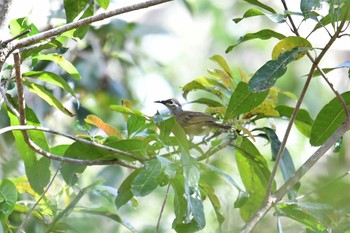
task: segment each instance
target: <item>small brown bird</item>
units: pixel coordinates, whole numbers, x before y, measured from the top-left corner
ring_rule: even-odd
[[[229,130],[233,127],[228,124],[217,123],[218,119],[210,115],[200,112],[189,111],[183,110],[181,105],[176,99],[172,98],[167,100],[159,101],[154,101],[157,103],[161,103],[165,105],[169,110],[172,115],[174,115],[177,122],[184,130],[186,134],[190,136],[191,140],[194,136],[201,135],[207,135],[214,130],[222,129]]]

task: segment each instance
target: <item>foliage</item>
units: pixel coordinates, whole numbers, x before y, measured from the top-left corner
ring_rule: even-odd
[[[216,132],[198,141],[190,141],[184,131],[171,115],[157,113],[153,116],[146,115],[133,104],[138,102],[126,87],[121,85],[116,89],[110,77],[99,74],[101,70],[91,67],[81,70],[83,62],[79,55],[72,58],[70,52],[75,49],[80,53],[91,53],[91,46],[71,48],[71,42],[98,38],[103,54],[99,59],[113,58],[126,76],[133,68],[137,60],[152,59],[136,52],[126,55],[128,42],[137,47],[142,36],[135,36],[136,29],[147,26],[115,20],[98,28],[91,27],[90,22],[46,38],[51,40],[27,42],[41,32],[26,18],[14,19],[10,24],[10,29],[14,37],[28,29],[32,31],[1,45],[2,53],[10,53],[2,57],[1,91],[4,111],[0,114],[8,116],[10,127],[2,125],[1,134],[12,130],[13,137],[5,140],[14,141],[25,170],[24,176],[20,178],[5,173],[0,185],[0,217],[3,232],[25,231],[50,232],[75,231],[78,227],[75,220],[81,221],[85,215],[95,223],[98,216],[114,221],[120,227],[131,232],[138,232],[135,226],[139,219],[125,219],[123,210],[132,207],[141,209],[147,197],[156,197],[159,220],[169,218],[164,210],[170,205],[166,198],[171,198],[173,213],[171,228],[177,232],[194,232],[213,228],[208,222],[208,206],[212,206],[218,231],[226,232],[225,223],[231,218],[224,210],[217,183],[225,181],[226,197],[233,201],[227,208],[236,208],[243,225],[242,232],[249,232],[273,206],[278,224],[278,231],[283,232],[280,217],[285,217],[302,225],[307,232],[343,232],[350,231],[349,223],[345,224],[349,207],[337,208],[331,203],[323,203],[319,200],[298,200],[303,193],[301,178],[310,168],[307,162],[296,170],[295,155],[285,147],[292,124],[312,146],[330,147],[341,142],[341,138],[349,126],[349,91],[339,95],[330,83],[329,87],[336,95],[329,103],[325,104],[314,119],[307,109],[299,108],[312,78],[320,76],[328,82],[326,74],[336,69],[349,68],[349,62],[345,61],[339,66],[323,68],[318,66],[334,41],[346,35],[345,30],[350,18],[349,1],[300,1],[299,12],[291,12],[283,0],[284,9],[279,9],[255,0],[246,0],[245,5],[251,7],[239,18],[233,18],[234,23],[244,24],[245,20],[264,17],[276,24],[289,26],[293,35],[286,35],[274,29],[263,28],[254,33],[250,32],[242,36],[226,49],[226,53],[233,52],[246,42],[275,39],[279,41],[271,51],[271,60],[266,61],[251,77],[240,67],[238,75],[234,71],[232,62],[221,54],[210,57],[217,67],[209,70],[207,75],[193,79],[182,87],[182,94],[185,99],[195,96],[190,102],[204,105],[207,113],[232,126],[229,132]],[[110,2],[105,0],[93,1],[79,1],[65,0],[64,5],[66,24],[74,24],[94,15],[99,8],[106,10]],[[299,72],[300,76],[307,73],[306,83],[300,95],[294,90],[282,91],[276,83],[289,78],[287,69],[293,69],[292,63],[311,59],[310,71]],[[56,118],[55,112],[60,112],[69,120],[64,133],[55,128],[51,129],[44,128],[45,118],[26,94],[23,101],[23,88],[48,104],[46,114]],[[325,30],[331,37],[323,49],[314,48],[308,37],[319,30]],[[288,119],[289,125],[282,141],[277,136],[275,125],[270,125],[266,119],[281,121]],[[301,16],[301,25],[315,23],[309,33],[302,37],[293,20]],[[98,176],[111,172],[102,179],[90,178],[89,168],[105,165]],[[259,143],[261,137],[270,144],[271,163]],[[20,51],[22,60],[12,64],[6,60],[7,56]],[[293,97],[298,95],[295,107],[280,103],[285,95],[293,102]],[[152,231],[170,231],[170,226],[166,224],[161,225],[154,223]],[[80,228],[84,232],[93,232],[97,226],[86,220],[86,229]],[[92,94],[97,107],[89,109],[85,104]],[[84,81],[86,75],[103,76],[99,81]],[[187,7],[195,14],[195,4],[185,0]],[[66,137],[74,141],[63,142],[51,135]],[[120,104],[113,102],[110,92],[119,98]],[[24,65],[29,65],[30,71],[19,73]],[[329,8],[327,15],[321,16],[320,9]],[[11,45],[18,51],[6,50]],[[226,163],[234,158],[235,165]],[[118,119],[111,122],[110,115]],[[27,221],[31,214],[35,220]],[[118,33],[107,33],[112,29]],[[281,169],[281,176],[275,171]]]

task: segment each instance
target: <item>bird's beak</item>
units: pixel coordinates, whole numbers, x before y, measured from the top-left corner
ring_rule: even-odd
[[[159,103],[164,104],[164,101],[160,100],[156,101],[153,102],[155,103]]]

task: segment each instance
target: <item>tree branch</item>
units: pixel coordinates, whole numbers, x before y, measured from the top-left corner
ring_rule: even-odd
[[[50,37],[62,34],[62,33],[70,30],[76,28],[109,18],[118,15],[125,13],[142,9],[168,2],[173,0],[151,0],[147,1],[128,6],[109,11],[105,12],[89,17],[70,23],[64,25],[29,37],[21,39],[14,43],[14,47],[15,49],[23,47],[40,41],[41,40],[46,39]]]
[[[157,5],[168,2],[172,1],[174,0],[150,0],[147,1],[128,6],[109,11],[96,15],[79,20],[78,21],[69,23],[62,26],[45,31],[32,36],[8,43],[6,47],[0,49],[0,67],[1,67],[9,55],[16,49],[22,48],[33,44],[49,38],[55,36],[62,34],[62,33],[70,30],[76,28],[109,18],[118,15],[125,13],[142,9]]]
[[[313,63],[299,98],[297,102],[289,122],[282,142],[277,155],[274,166],[272,170],[265,198],[260,208],[252,217],[241,230],[241,233],[250,232],[272,206],[271,199],[280,200],[287,192],[286,188],[291,188],[290,184],[295,184],[323,155],[339,138],[342,135],[349,129],[350,119],[349,109],[344,100],[328,81],[326,77],[323,76],[334,92],[342,105],[346,114],[346,118],[344,124],[327,140],[325,144],[318,149],[295,173],[279,190],[283,187],[283,191],[276,192],[272,198],[271,194],[272,188],[279,164],[285,149],[288,138],[299,109],[311,82],[314,73],[316,69],[322,70],[318,67],[319,63],[341,33],[346,21],[349,12],[350,2],[349,3],[346,12],[337,30],[323,49],[319,55],[314,60],[308,52],[308,56]],[[299,34],[297,29],[290,15],[288,17],[297,36]],[[287,6],[285,0],[281,0],[286,10]],[[333,142],[327,149],[328,143]],[[341,133],[340,136],[337,134]]]

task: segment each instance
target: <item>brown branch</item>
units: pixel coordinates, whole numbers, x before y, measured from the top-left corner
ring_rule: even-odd
[[[291,186],[289,184],[295,184],[323,155],[339,138],[342,135],[349,129],[350,119],[349,110],[344,100],[334,88],[331,84],[330,86],[341,103],[346,113],[346,118],[344,124],[328,139],[324,145],[319,148],[310,158],[310,159],[301,166],[293,176],[293,180],[289,179],[279,190],[273,197],[271,193],[274,181],[280,161],[284,152],[289,135],[299,109],[311,82],[314,73],[316,69],[322,70],[318,67],[319,63],[341,33],[346,21],[349,12],[350,2],[348,4],[347,10],[337,30],[323,49],[319,55],[314,60],[308,52],[308,56],[313,63],[299,98],[297,102],[289,122],[282,142],[277,155],[274,166],[272,170],[266,193],[266,195],[261,207],[252,217],[241,230],[241,233],[250,232],[272,206],[271,199],[278,201],[283,197]],[[295,32],[298,36],[298,31],[293,22],[294,27]],[[285,0],[282,0],[282,2],[286,8]],[[327,143],[332,143],[332,144],[326,149],[328,145]],[[323,76],[329,85],[328,79]],[[291,17],[289,17],[290,21],[294,22]],[[337,134],[341,133],[340,136]]]
[[[26,46],[54,36],[62,34],[64,32],[86,25],[112,17],[118,15],[125,13],[142,9],[168,2],[173,0],[151,0],[147,1],[128,6],[105,12],[89,17],[70,23],[64,25],[29,37],[21,39],[14,43],[14,48],[16,49],[21,48]]]
[[[137,168],[136,166],[126,163],[118,159],[108,160],[86,160],[64,157],[55,155],[43,149],[31,140],[28,133],[27,129],[22,129],[21,131],[23,135],[24,139],[28,146],[36,152],[50,159],[59,161],[67,163],[71,163],[85,165],[96,165],[117,164],[125,167],[132,168]],[[25,105],[24,95],[23,90],[23,86],[21,78],[20,61],[20,57],[18,53],[14,53],[14,59],[16,79],[19,107],[19,121],[21,126],[26,126]],[[124,155],[131,156],[131,157],[140,161],[140,159],[133,155],[123,151],[117,150],[117,153],[121,153]],[[108,150],[113,150],[113,148],[108,148]],[[94,145],[99,145],[98,143]]]
[[[15,49],[19,49],[39,42],[61,34],[72,29],[73,29],[96,22],[118,15],[125,13],[142,9],[157,5],[168,2],[172,1],[174,0],[150,0],[147,1],[128,6],[105,12],[73,22],[66,24],[62,26],[45,31],[32,36],[8,43],[5,47],[0,49],[0,69],[7,58]]]

